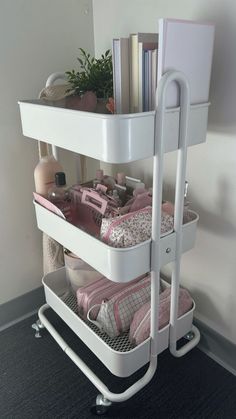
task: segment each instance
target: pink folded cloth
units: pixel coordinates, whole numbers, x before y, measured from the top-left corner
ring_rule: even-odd
[[[149,337],[150,333],[150,301],[148,301],[135,313],[130,327],[129,339],[132,344],[138,345]],[[169,323],[170,313],[170,306],[171,290],[169,286],[160,294],[159,315],[159,329],[161,329]],[[193,305],[193,301],[188,291],[181,288],[179,292],[179,298],[178,317],[182,316],[185,313],[191,309]]]

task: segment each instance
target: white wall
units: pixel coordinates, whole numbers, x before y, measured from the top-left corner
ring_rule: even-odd
[[[236,31],[236,2],[232,0],[197,0],[184,0],[180,1],[168,0],[118,0],[93,1],[95,52],[99,54],[111,46],[112,37],[127,36],[133,32],[148,32],[157,31],[157,18],[162,17],[171,17],[198,20],[209,20],[214,22],[216,26],[216,34],[210,99],[212,103],[209,118],[209,131],[206,144],[192,147],[189,151],[187,176],[190,186],[189,190],[192,207],[199,212],[200,220],[196,246],[193,250],[183,256],[182,271],[182,283],[190,289],[196,301],[197,307],[196,316],[231,341],[236,343],[236,262],[236,129],[236,85],[235,81],[236,69],[236,51],[235,47]],[[175,152],[166,156],[165,175],[167,193],[173,183],[175,167]],[[147,182],[151,180],[152,166],[150,161],[134,164],[130,172],[143,176]],[[166,272],[171,271],[168,266]]]
[[[37,98],[39,91],[44,87],[47,76],[56,71],[62,72],[77,67],[78,48],[82,47],[94,53],[92,4],[90,0],[77,1],[73,0],[59,0],[1,0],[0,5],[0,145],[0,194],[1,198],[0,217],[0,305],[41,285],[42,269],[41,234],[37,229],[32,201],[33,181],[33,171],[38,159],[37,142],[26,139],[22,136],[19,112],[17,101],[21,99],[28,99]],[[69,157],[64,152],[63,163],[68,168]]]

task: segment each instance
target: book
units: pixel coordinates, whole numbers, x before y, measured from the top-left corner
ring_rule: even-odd
[[[143,81],[142,71],[144,66],[140,64],[143,62],[143,51],[146,49],[153,49],[157,47],[158,37],[158,33],[143,33],[139,32],[135,34],[130,34],[130,108],[131,112],[142,112],[141,105],[140,105],[143,99],[143,95],[140,90],[141,81]],[[142,47],[139,43],[143,43]]]
[[[149,110],[154,110],[156,107],[156,97],[157,79],[157,65],[158,67],[157,58],[157,49],[155,49],[151,51],[152,55],[151,61],[152,65],[152,70],[151,89],[151,96],[152,94],[151,101],[151,109]]]
[[[139,55],[138,61],[139,59],[138,68],[138,112],[142,112],[144,109],[143,103],[144,97],[144,78],[145,80],[144,73],[144,55],[145,51],[154,51],[158,46],[157,38],[159,37],[155,33],[155,37],[156,41],[154,42],[141,42],[141,40],[138,44],[138,57]],[[155,71],[157,71],[156,68]],[[156,63],[157,65],[157,60]]]
[[[139,84],[139,91],[142,95],[142,102],[139,101],[139,107],[140,105],[139,112],[154,110],[156,104],[155,99],[156,95],[157,79],[157,49],[149,50],[143,50],[142,75],[142,83]],[[141,62],[139,68],[139,70],[141,66]]]
[[[149,112],[152,108],[152,50],[147,50],[148,56],[148,110]]]
[[[143,111],[148,111],[149,103],[149,63],[148,50],[147,50],[145,51],[144,52],[144,77],[143,96],[144,100],[143,105]]]
[[[158,58],[158,82],[163,74],[170,70],[175,70],[182,71],[186,76],[190,85],[190,103],[193,104],[208,102],[209,98],[210,79],[211,73],[214,38],[214,25],[208,23],[171,19],[159,19],[159,35]],[[167,97],[167,107],[172,107],[179,106],[179,89],[177,83],[173,82],[168,88]]]
[[[120,38],[118,39],[113,39],[112,49],[113,69],[113,77],[114,97],[116,113],[121,113],[125,114],[130,112],[130,89],[129,85],[130,79],[129,51],[129,38]]]

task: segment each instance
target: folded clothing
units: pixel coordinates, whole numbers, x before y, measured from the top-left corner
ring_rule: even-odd
[[[132,344],[138,345],[144,341],[149,337],[150,333],[150,319],[151,305],[149,300],[137,311],[135,313],[132,321],[130,327],[129,339]],[[159,304],[159,329],[161,329],[169,323],[170,315],[171,287],[167,287],[160,295]],[[178,318],[191,309],[193,305],[193,301],[189,293],[186,289],[180,288],[179,293]]]

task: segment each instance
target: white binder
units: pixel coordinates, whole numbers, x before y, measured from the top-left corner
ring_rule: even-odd
[[[163,18],[159,20],[159,37],[158,60],[158,82],[163,74],[170,70],[175,70],[182,71],[187,77],[190,84],[190,100],[191,104],[195,104],[208,102],[212,62],[214,38],[214,25],[209,23]],[[170,86],[167,98],[167,107],[179,106],[179,94],[177,84],[173,82]]]

